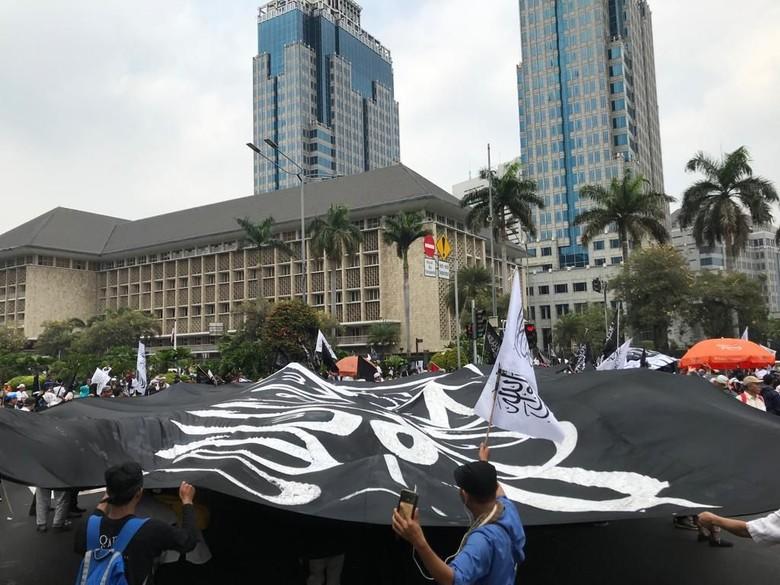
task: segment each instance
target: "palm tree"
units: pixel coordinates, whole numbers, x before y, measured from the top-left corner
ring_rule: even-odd
[[[725,245],[727,271],[740,250],[745,248],[751,228],[751,223],[757,225],[772,223],[771,203],[778,202],[778,194],[773,184],[767,179],[753,175],[748,149],[744,145],[733,152],[725,154],[718,162],[701,151],[686,164],[686,171],[702,173],[705,177],[688,188],[684,194],[678,222],[682,228],[693,226],[693,235],[698,247],[713,247],[717,242]]]
[[[324,253],[330,265],[331,272],[330,276],[331,286],[331,315],[336,318],[336,280],[338,267],[344,253],[351,255],[357,253],[363,238],[362,233],[359,228],[350,221],[348,208],[341,205],[331,205],[325,217],[315,219],[310,226],[311,242],[313,254],[321,257]]]
[[[254,223],[247,218],[240,219],[236,219],[239,226],[243,229],[248,240],[254,245],[260,249],[269,249],[281,251],[291,256],[294,254],[293,251],[287,243],[280,239],[274,236],[272,232],[274,224],[274,219],[270,216],[258,223]]]
[[[640,242],[647,234],[661,244],[669,241],[669,234],[665,224],[666,216],[666,205],[675,199],[663,193],[657,193],[647,188],[650,183],[640,175],[633,175],[630,171],[626,171],[622,179],[614,178],[608,187],[597,185],[586,185],[580,189],[580,198],[592,201],[595,204],[592,208],[582,212],[575,218],[574,225],[585,225],[582,234],[582,244],[587,246],[591,239],[601,234],[612,224],[616,225],[621,244],[624,262],[629,258],[629,236],[636,242]]]
[[[458,283],[458,294],[460,307],[462,311],[470,299],[477,299],[483,296],[490,293],[491,278],[491,274],[489,270],[480,266],[465,266],[459,270],[457,275]],[[450,281],[447,301],[450,308],[455,310],[455,286],[454,281]]]
[[[411,317],[409,286],[409,275],[408,252],[411,245],[418,239],[432,233],[429,229],[424,227],[425,217],[423,212],[411,212],[401,211],[397,215],[386,218],[384,225],[383,240],[386,245],[395,245],[398,258],[403,261],[403,292],[405,312],[406,340],[407,355],[411,354],[411,333],[410,329]]]
[[[483,180],[490,180],[492,187],[493,208],[491,211],[489,201],[490,197],[488,185],[465,195],[461,203],[462,207],[471,207],[466,222],[470,229],[475,230],[490,226],[490,218],[493,218],[493,235],[495,240],[503,244],[503,270],[506,274],[506,243],[511,229],[520,228],[529,236],[535,237],[537,232],[533,217],[534,209],[544,209],[544,201],[536,192],[536,182],[522,176],[520,163],[516,161],[507,167],[503,175],[499,177],[485,169],[479,172]]]

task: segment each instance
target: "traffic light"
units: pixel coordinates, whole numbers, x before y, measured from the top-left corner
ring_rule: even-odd
[[[531,323],[525,323],[525,333],[527,338],[528,344],[530,350],[535,350],[537,347],[537,331],[535,325]]]
[[[476,337],[483,337],[485,334],[488,320],[486,310],[479,310],[476,314]]]
[[[592,288],[594,292],[601,292],[601,286],[602,284],[600,279],[594,279],[592,282]]]

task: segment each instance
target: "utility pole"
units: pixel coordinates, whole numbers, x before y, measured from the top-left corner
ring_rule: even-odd
[[[477,366],[477,335],[476,312],[476,306],[475,299],[471,299],[471,309],[472,331],[472,343],[473,359],[472,363]]]
[[[491,151],[490,144],[487,145],[488,161],[488,181],[489,213],[490,247],[491,259],[491,278],[492,300],[492,316],[497,318],[497,305],[495,267],[495,246],[494,223],[493,192],[491,156]]]
[[[462,368],[460,337],[460,312],[459,295],[458,272],[458,236],[456,232],[455,238],[454,255],[454,283],[455,305],[456,346],[457,362],[458,369]]]

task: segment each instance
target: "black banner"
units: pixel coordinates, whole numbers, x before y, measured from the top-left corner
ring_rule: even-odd
[[[36,414],[0,408],[0,476],[29,485],[56,488],[100,488],[106,467],[132,458],[144,467],[146,488],[177,487],[182,480],[229,495],[306,515],[387,525],[401,489],[417,487],[423,523],[430,525],[467,525],[469,520],[451,480],[455,467],[478,456],[478,446],[487,429],[485,421],[476,418],[472,410],[487,381],[483,371],[471,366],[450,374],[414,376],[381,384],[351,383],[331,384],[296,363],[256,384],[218,386],[179,384],[150,397],[117,399],[84,398]],[[780,469],[761,457],[745,457],[759,445],[780,444],[780,419],[749,407],[718,391],[699,377],[677,376],[640,369],[558,376],[550,369],[536,369],[541,394],[562,425],[566,439],[559,445],[495,429],[490,435],[491,457],[507,495],[518,503],[525,524],[596,522],[625,518],[668,517],[671,513],[719,506],[718,513],[747,514],[776,509]]]

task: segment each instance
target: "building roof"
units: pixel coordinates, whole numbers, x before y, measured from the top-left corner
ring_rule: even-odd
[[[294,229],[300,220],[300,189],[296,187],[288,189],[240,198],[131,221],[62,208],[57,208],[0,236],[0,252],[22,248],[47,249],[100,256],[118,256],[132,252],[214,240],[218,237],[242,233],[235,220],[246,217],[256,221],[272,216],[280,228]],[[355,216],[367,215],[369,209],[374,214],[394,213],[402,208],[424,208],[434,211],[438,210],[456,218],[464,218],[467,212],[460,208],[460,201],[406,166],[398,164],[356,175],[307,184],[305,190],[305,213],[307,218],[324,215],[332,203],[346,205]]]
[[[25,248],[66,252],[92,255],[100,252],[107,244],[115,228],[119,225],[127,222],[127,220],[60,207],[58,207],[5,233],[0,236],[0,252]]]

